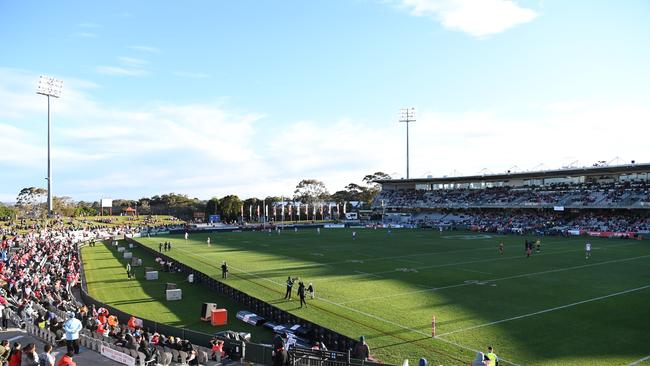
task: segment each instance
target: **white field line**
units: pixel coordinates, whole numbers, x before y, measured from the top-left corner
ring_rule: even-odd
[[[18,335],[20,336],[16,336],[8,339],[6,340],[11,343],[12,342],[17,340],[23,338],[23,335]]]
[[[524,254],[516,256],[502,257],[486,259],[474,260],[459,262],[440,264],[430,265],[426,266],[414,267],[414,269],[419,270],[437,268],[448,267],[452,267],[458,265],[481,263],[485,263],[522,258]],[[550,252],[544,252],[535,254],[535,256],[543,256],[561,254],[579,252],[584,252],[584,248],[578,249]],[[399,271],[394,270],[386,270],[384,271],[371,272],[374,274],[382,274],[395,273]],[[623,244],[617,244],[616,247],[622,246],[637,245],[641,242],[635,242]],[[320,282],[325,282],[333,280],[337,280],[333,278],[331,279],[324,279]],[[605,249],[603,247],[593,248],[595,250]],[[355,275],[349,275],[352,276],[357,276]]]
[[[395,259],[398,261],[410,263],[421,264],[425,264],[422,262],[413,260],[405,259]]]
[[[630,293],[650,288],[650,285],[645,285],[637,288],[621,291],[614,293],[593,298],[572,303],[542,310],[509,318],[460,329],[436,335],[436,337],[442,337],[479,328],[490,326],[510,321],[517,320],[529,317],[551,312],[584,304],[605,299]]]
[[[431,337],[431,333],[424,332],[411,328],[405,326],[400,324],[377,316],[363,311],[333,302],[321,297],[318,299],[329,304],[340,307],[346,310],[360,314],[373,319],[377,320],[420,335]],[[480,351],[459,344],[445,339],[439,339],[440,341],[451,344],[464,349],[477,353]],[[500,361],[515,366],[520,366],[515,363],[500,357]],[[434,341],[438,338],[433,338]]]
[[[474,270],[463,268],[458,268],[458,270],[469,272],[476,273],[491,275],[494,275],[494,273],[486,272],[482,271]]]
[[[544,274],[561,272],[603,265],[607,264],[631,261],[650,257],[650,255],[645,255],[636,257],[620,259],[588,264],[543,271],[521,274],[493,279],[477,280],[480,282],[493,282],[535,276]],[[361,302],[378,299],[384,299],[386,298],[403,296],[418,293],[439,291],[445,289],[466,286],[473,285],[477,282],[462,282],[464,283],[439,287],[433,287],[426,289],[409,291],[387,295],[364,298],[352,300],[340,303],[341,304],[347,304],[357,302]]]
[[[374,277],[379,278],[383,278],[383,276],[378,275],[370,273],[359,271],[354,271],[357,273],[365,275]]]
[[[647,356],[642,358],[627,365],[628,366],[634,366],[639,364],[647,360],[650,360],[650,355]]]
[[[364,259],[364,262],[391,260],[414,257],[419,257],[439,254],[442,255],[454,253],[485,251],[497,251],[496,245],[492,247],[481,248],[462,249],[445,251],[439,251],[411,254],[396,256],[388,256]],[[296,266],[290,266],[278,268],[272,268],[268,270],[286,270],[315,267],[328,266],[348,263],[346,259],[345,261],[338,261],[318,263]],[[585,240],[573,239],[568,240],[550,241],[544,243],[545,245],[554,244],[561,244],[576,241],[583,241]],[[321,247],[320,250],[327,250],[336,247],[350,247],[346,244],[344,245],[336,245]],[[506,257],[501,259],[516,258],[520,258],[521,256]],[[286,258],[297,259],[289,256],[284,256]],[[581,248],[580,250],[571,250],[574,251],[582,251],[585,249]],[[388,271],[384,273],[395,272],[393,271]],[[556,252],[546,253],[546,254],[552,254]],[[537,255],[544,255],[544,253]]]
[[[413,333],[430,337],[431,334],[407,327],[400,324],[354,308],[333,302],[323,297],[316,297],[321,301],[365,316],[400,328],[409,331]],[[230,268],[236,269],[241,272],[256,278],[273,283],[279,286],[284,286],[285,284],[266,278],[260,276],[254,273],[248,272],[239,268],[233,267]],[[453,345],[463,349],[478,353],[478,350],[444,339],[439,339],[439,341]],[[521,366],[519,365],[500,357],[500,360],[505,363],[514,366]],[[191,256],[200,257],[200,256],[187,250],[179,249],[179,250],[187,253]],[[435,341],[438,338],[434,338]]]

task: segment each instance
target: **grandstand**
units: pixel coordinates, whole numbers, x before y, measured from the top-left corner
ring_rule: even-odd
[[[643,234],[650,232],[650,164],[630,164],[615,166],[601,166],[529,172],[417,179],[393,179],[376,181],[383,188],[371,205],[376,212],[380,212],[388,222],[406,224],[463,225],[488,231],[518,231],[528,229],[548,230],[608,232]]]

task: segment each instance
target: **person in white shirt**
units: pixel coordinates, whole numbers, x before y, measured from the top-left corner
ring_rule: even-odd
[[[585,258],[588,259],[591,257],[591,243],[587,242],[585,245]]]
[[[64,328],[67,347],[67,350],[70,354],[74,351],[75,354],[79,354],[79,333],[82,329],[82,325],[81,321],[75,318],[74,312],[68,312],[68,318],[65,322],[63,328]]]

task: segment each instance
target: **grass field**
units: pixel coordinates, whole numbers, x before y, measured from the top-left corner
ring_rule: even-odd
[[[228,260],[232,276],[226,281],[231,285],[301,316],[352,337],[365,336],[374,355],[384,361],[396,363],[408,358],[413,362],[423,355],[437,365],[467,364],[478,350],[492,344],[505,365],[628,365],[650,355],[650,245],[648,241],[591,239],[594,249],[592,259],[586,260],[584,254],[585,238],[543,237],[542,253],[525,259],[522,236],[497,237],[460,232],[439,232],[416,230],[395,230],[391,236],[384,230],[358,230],[357,240],[352,239],[350,230],[316,230],[286,231],[281,234],[256,232],[193,234],[187,242],[180,236],[138,239],[144,244],[156,249],[160,240],[171,240],[175,248],[167,254],[218,278],[221,260]],[[318,298],[309,302],[309,307],[300,309],[296,300],[284,302],[284,282],[289,275],[314,283]],[[431,339],[431,315],[437,317],[437,338]],[[496,248],[499,240],[505,243],[505,255],[499,255]],[[205,242],[208,235],[214,244],[209,248]]]
[[[160,272],[158,281],[144,280],[144,266],[159,268],[147,252],[136,247],[131,250],[136,258],[143,258],[143,267],[135,267],[136,279],[128,279],[126,275],[126,260],[122,259],[122,254],[108,245],[98,243],[95,247],[86,246],[82,248],[84,267],[89,294],[96,299],[130,314],[169,325],[186,328],[210,334],[227,329],[231,330],[251,332],[254,341],[270,343],[273,336],[270,330],[246,324],[235,318],[236,311],[242,309],[226,296],[222,296],[199,284],[189,284],[183,274]],[[202,302],[213,302],[228,309],[228,326],[214,327],[199,319]],[[183,292],[183,301],[166,301],[164,293],[165,285],[169,282],[176,283]]]

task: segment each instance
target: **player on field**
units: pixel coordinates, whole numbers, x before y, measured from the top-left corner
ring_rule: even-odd
[[[352,239],[355,240],[356,239],[356,235],[357,235],[356,231],[353,231],[352,234]]]
[[[503,242],[500,242],[498,246],[498,250],[500,255],[503,255],[504,253],[504,246]]]
[[[211,239],[209,236],[206,241],[207,241],[207,246],[210,247],[211,245]]]
[[[188,240],[189,234],[188,232],[185,232],[184,237],[185,240]]]
[[[541,240],[539,239],[537,239],[536,244],[536,252],[539,253],[541,252]]]
[[[592,248],[591,243],[587,242],[585,245],[585,258],[588,259],[591,257],[591,250]]]

